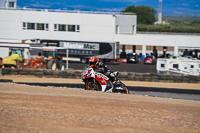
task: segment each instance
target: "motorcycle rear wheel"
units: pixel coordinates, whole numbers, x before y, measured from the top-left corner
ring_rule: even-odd
[[[115,92],[120,93],[130,94],[128,89],[125,84],[121,83],[121,85],[126,89],[124,90],[118,90]]]

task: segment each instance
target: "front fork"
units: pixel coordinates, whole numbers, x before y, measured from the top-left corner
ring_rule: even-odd
[[[94,88],[95,91],[96,89],[95,85],[96,87],[96,83],[95,79],[91,79],[93,80],[93,84],[89,86],[92,88]]]
[[[95,89],[96,82],[95,79],[91,79],[93,80],[93,83],[90,87]],[[86,87],[86,80],[82,81],[85,83],[84,86],[85,89]]]
[[[93,82],[92,87],[94,87],[94,90],[98,90],[96,88],[96,82],[94,78],[93,77]]]

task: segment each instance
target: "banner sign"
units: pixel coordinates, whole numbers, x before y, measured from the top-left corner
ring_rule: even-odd
[[[68,50],[69,54],[74,55],[78,54],[79,55],[98,55],[99,53],[99,45],[101,44],[97,43],[92,43],[76,42],[60,42],[60,47],[64,47],[69,49]]]

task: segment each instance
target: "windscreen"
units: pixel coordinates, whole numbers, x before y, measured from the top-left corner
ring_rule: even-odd
[[[42,56],[46,57],[50,56],[55,57],[55,52],[49,51],[42,51]]]
[[[22,55],[23,57],[23,51],[19,50],[13,50],[12,49],[11,54],[17,54],[21,56]]]
[[[152,56],[148,56],[145,58],[154,58]]]

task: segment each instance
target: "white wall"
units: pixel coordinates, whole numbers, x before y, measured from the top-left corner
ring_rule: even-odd
[[[200,47],[200,35],[170,35],[148,34],[138,34],[134,35],[130,34],[116,34],[116,24],[126,27],[126,26],[131,27],[131,25],[136,25],[136,17],[134,20],[134,16],[127,15],[122,17],[131,17],[126,19],[121,19],[117,20],[117,17],[112,14],[97,14],[75,13],[54,12],[38,11],[16,10],[0,10],[0,40],[7,40],[12,39],[21,40],[38,38],[39,39],[65,40],[78,41],[106,42],[120,42],[120,44],[131,45],[159,46],[181,46]],[[27,30],[23,30],[22,23],[24,22],[45,23],[49,23],[49,31]],[[80,25],[80,32],[72,32],[54,31],[54,24],[67,24]],[[131,19],[131,23],[125,21],[130,21]],[[123,24],[123,20],[124,20],[125,25]]]
[[[138,45],[155,46],[180,46],[195,47],[199,47],[200,49],[200,36],[198,35],[169,35],[151,34],[138,34],[133,36],[127,35],[128,36],[120,35],[115,35],[115,40],[120,42],[121,44],[132,45]]]
[[[132,16],[128,15],[130,16],[124,15],[116,15],[116,26],[119,26],[119,34],[136,34],[137,20],[137,16],[135,15],[130,15]]]
[[[8,56],[9,56],[9,48],[4,47],[0,47],[0,57],[4,58]]]
[[[0,10],[0,38],[21,39],[26,39],[39,38],[44,39],[77,40],[91,40],[87,38],[98,38],[99,42],[100,41],[102,37],[99,36],[104,36],[108,38],[115,33],[115,17],[114,17],[110,14],[111,15],[97,14],[92,14],[70,13],[48,12],[35,11],[5,10]],[[23,30],[22,24],[23,22],[44,23],[49,23],[49,31],[27,30]],[[80,32],[70,32],[54,31],[54,24],[65,24],[80,25]]]

